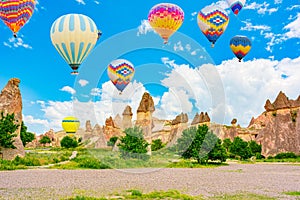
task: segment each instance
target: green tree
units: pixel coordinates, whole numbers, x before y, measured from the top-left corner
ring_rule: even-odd
[[[40,140],[39,142],[42,144],[44,144],[51,143],[51,139],[47,136],[43,136]]]
[[[111,137],[107,143],[107,146],[114,146],[116,142],[118,139],[118,137],[116,136],[112,136],[114,137]]]
[[[147,148],[149,144],[147,142],[144,138],[143,135],[142,129],[138,127],[134,127],[132,128],[128,128],[124,131],[126,135],[120,138],[120,144],[118,144],[118,145],[120,149],[122,159],[123,158],[134,158],[145,159],[149,159],[149,156],[145,153],[147,153]]]
[[[229,152],[229,149],[232,143],[230,139],[229,138],[225,138],[223,141],[222,145],[223,145],[227,152]]]
[[[33,133],[29,132],[27,132],[27,128],[22,120],[20,135],[20,137],[24,147],[26,146],[26,144],[34,140],[35,136]]]
[[[207,124],[202,126],[198,126],[198,128],[192,127],[183,131],[182,137],[177,140],[177,149],[183,158],[187,159],[192,158],[196,159],[198,163],[206,163],[210,160],[220,160],[221,162],[226,161],[227,156],[226,151],[224,147],[222,147],[221,142],[216,135],[209,131]]]
[[[239,157],[244,160],[249,158],[253,155],[252,154],[251,150],[248,144],[248,142],[244,141],[239,137],[235,137],[233,142],[231,146],[230,147],[229,151],[234,155]]]
[[[254,141],[252,140],[248,142],[248,144],[252,153],[252,155],[256,155],[261,154],[262,148],[263,147]]]
[[[165,146],[162,142],[161,139],[155,139],[157,140],[153,140],[151,144],[151,149],[152,151],[156,151],[163,148]]]
[[[15,133],[14,132],[18,129],[19,125],[15,123],[14,113],[5,115],[3,114],[5,113],[1,112],[0,123],[0,147],[6,148],[10,148],[15,149],[16,147],[12,144],[14,143],[14,139],[12,139],[18,135]]]
[[[61,147],[68,148],[74,148],[78,146],[78,143],[76,139],[77,138],[71,137],[67,135],[68,136],[66,136],[62,139],[60,143],[61,145]]]

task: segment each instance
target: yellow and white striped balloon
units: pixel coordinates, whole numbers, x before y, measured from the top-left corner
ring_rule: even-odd
[[[97,29],[96,25],[92,19],[84,15],[80,14],[68,14],[62,16],[55,20],[51,27],[50,34],[51,40],[54,46],[59,53],[65,60],[70,66],[73,70],[72,74],[78,74],[78,69],[80,65],[88,55],[95,45],[101,34]]]

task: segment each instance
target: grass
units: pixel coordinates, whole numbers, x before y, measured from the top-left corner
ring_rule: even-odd
[[[284,194],[294,196],[300,196],[300,191],[291,191],[287,192],[284,192]]]
[[[97,197],[79,196],[68,198],[66,199],[69,200],[97,200],[116,199],[132,199],[139,200],[143,199],[147,200],[156,199],[168,199],[187,200],[197,200],[204,199],[200,196],[191,196],[186,194],[182,194],[182,193],[176,190],[160,191],[155,191],[148,193],[144,193],[139,190],[135,189],[131,189],[133,190],[128,190],[124,192],[120,193],[112,194],[110,196],[104,197]]]
[[[244,193],[246,194],[242,193],[244,194],[227,194],[219,196],[216,196],[208,199],[220,200],[222,199],[231,200],[275,200],[276,198],[271,197],[263,195],[256,194],[250,193]]]
[[[204,197],[201,195],[197,196],[193,196],[181,193],[181,192],[177,190],[159,191],[155,191],[148,193],[144,193],[141,191],[136,189],[132,189],[121,193],[115,193],[105,197],[101,197],[81,196],[79,195],[65,199],[66,200],[106,200],[111,199],[109,200],[122,199],[132,199],[139,200],[146,199],[144,200],[161,199],[166,199],[173,200],[171,199],[182,200],[202,200],[206,199],[211,200],[219,200],[223,199],[230,200],[242,200],[240,199],[247,200],[273,200],[277,199],[269,196],[250,193],[228,194],[226,194],[218,196],[208,197]]]

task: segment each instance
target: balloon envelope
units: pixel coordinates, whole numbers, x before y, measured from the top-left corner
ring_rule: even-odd
[[[55,20],[51,27],[50,34],[51,40],[54,46],[59,53],[70,66],[73,70],[72,74],[78,74],[78,69],[80,65],[88,55],[95,45],[98,39],[101,35],[96,26],[93,20],[87,16],[80,14],[68,14],[62,16]]]
[[[15,38],[16,37],[16,33],[22,28],[31,17],[33,13],[35,6],[35,1],[33,0],[18,0],[20,1],[12,0],[1,0],[0,3],[0,17],[3,21],[11,30],[14,34]]]
[[[70,117],[65,117],[62,121],[62,126],[65,132],[68,133],[75,133],[78,129],[80,126],[80,122],[76,117],[68,116]]]
[[[169,37],[173,34],[179,29],[183,22],[184,18],[184,13],[182,9],[178,6],[174,4],[168,3],[160,3],[151,8],[148,15],[148,19],[149,23],[154,30],[164,39],[164,41],[165,45],[168,41]]]
[[[124,59],[119,59],[112,61],[109,65],[107,70],[108,74],[108,75],[111,81],[120,92],[122,92],[132,79],[134,75],[134,67],[132,63]]]
[[[252,45],[250,39],[245,36],[234,36],[230,41],[230,47],[231,49],[235,55],[239,60],[239,62],[247,55],[250,50]]]
[[[212,46],[213,46],[220,36],[223,34],[227,27],[229,20],[229,18],[225,10],[217,6],[216,6],[210,5],[212,6],[207,6],[200,11],[199,12],[197,18],[198,25],[201,31],[212,44]]]
[[[237,15],[243,7],[245,4],[246,0],[227,0],[227,2],[229,6],[235,15]]]

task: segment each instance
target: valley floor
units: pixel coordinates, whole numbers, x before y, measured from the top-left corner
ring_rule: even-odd
[[[288,196],[283,192],[294,191],[300,191],[300,165],[272,163],[243,164],[231,163],[229,165],[216,168],[186,168],[182,169],[176,168],[169,168],[155,169],[151,168],[137,169],[127,169],[119,170],[115,169],[103,170],[68,170],[46,169],[37,169],[6,171],[0,171],[0,199],[63,199],[68,197],[83,196],[101,197],[132,189],[136,189],[145,193],[155,191],[174,189],[186,194],[195,196],[202,195],[206,198],[228,194],[237,194],[247,193],[263,195],[280,199],[295,199],[300,198],[300,196]]]

